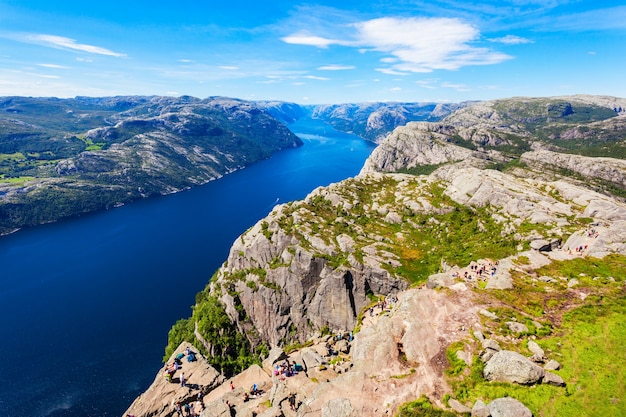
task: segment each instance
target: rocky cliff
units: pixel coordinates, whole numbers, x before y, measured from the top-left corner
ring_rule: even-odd
[[[617,195],[623,190],[624,161],[614,158],[573,155],[571,150],[588,153],[623,145],[623,134],[570,146],[553,138],[571,129],[599,131],[622,124],[621,99],[589,98],[521,99],[472,105],[438,123],[413,123],[396,130],[377,148],[359,176],[313,191],[305,200],[281,205],[236,240],[227,259],[198,299],[192,317],[169,334],[172,351],[185,339],[204,352],[227,352],[219,347],[225,334],[206,324],[218,304],[252,352],[262,352],[264,376],[251,369],[233,377],[233,389],[226,384],[206,394],[204,416],[240,415],[303,416],[417,415],[434,406],[475,416],[575,416],[583,407],[596,416],[619,412],[625,388],[609,381],[622,380],[624,360],[615,348],[623,339],[626,250],[626,205]],[[253,399],[246,397],[247,385],[256,380],[262,388]],[[283,363],[301,365],[297,374],[281,372]],[[174,415],[172,409],[153,415]],[[427,165],[428,175],[416,172]]]
[[[301,141],[282,124],[251,102],[217,97],[202,100],[191,97],[127,97],[58,99],[5,97],[0,100],[0,235],[21,227],[35,225],[86,212],[110,207],[154,194],[167,194],[210,181],[271,155],[273,151],[301,145]]]

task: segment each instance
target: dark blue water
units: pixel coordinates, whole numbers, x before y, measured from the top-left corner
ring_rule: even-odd
[[[20,416],[29,417],[119,416],[152,381],[160,367],[169,328],[177,319],[190,316],[195,294],[204,288],[212,274],[226,258],[232,242],[244,231],[267,214],[276,203],[301,199],[313,189],[357,174],[374,146],[356,137],[340,133],[319,122],[308,120],[290,126],[304,141],[304,147],[279,152],[271,158],[206,185],[174,195],[143,200],[116,209],[22,231],[0,239],[0,355],[2,375],[0,382],[0,417]]]

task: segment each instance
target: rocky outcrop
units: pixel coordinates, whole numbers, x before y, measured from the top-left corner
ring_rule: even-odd
[[[503,350],[494,354],[485,365],[484,372],[484,376],[487,380],[494,381],[517,383],[524,385],[530,385],[540,382],[545,373],[543,369],[519,353],[510,351]]]
[[[395,172],[403,168],[410,168],[420,165],[437,165],[467,159],[474,153],[470,150],[448,143],[449,138],[458,132],[453,127],[440,124],[414,122],[397,129],[382,143],[373,151],[361,170],[361,174],[374,171],[383,172]]]
[[[151,386],[133,402],[124,415],[132,415],[146,417],[174,417],[179,415],[176,411],[177,402],[182,407],[186,404],[193,404],[198,409],[203,408],[197,400],[221,385],[224,381],[224,377],[208,363],[198,350],[188,343],[182,343],[168,360],[164,368],[160,370]],[[177,361],[179,365],[170,380],[166,380],[166,370]],[[187,348],[196,356],[193,361],[188,361]],[[182,378],[186,381],[184,386],[180,383]]]
[[[578,155],[559,153],[546,150],[535,150],[537,151],[527,152],[521,155],[521,161],[529,165],[538,167],[547,166],[569,171],[575,173],[587,179],[600,179],[614,184],[621,189],[626,189],[626,161],[619,159],[611,158],[587,157]]]

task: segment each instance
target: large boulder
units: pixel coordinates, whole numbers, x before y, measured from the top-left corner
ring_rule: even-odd
[[[532,412],[523,404],[519,401],[513,398],[509,397],[502,398],[498,398],[487,405],[490,411],[491,417],[532,417]]]
[[[495,381],[515,383],[526,385],[534,384],[540,382],[544,375],[544,370],[524,356],[516,352],[503,350],[496,353],[489,360],[486,364],[483,372],[486,379],[490,381]]]

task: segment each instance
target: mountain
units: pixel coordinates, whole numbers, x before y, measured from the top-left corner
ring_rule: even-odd
[[[80,98],[70,99],[11,97],[0,97],[0,235],[25,227],[114,206],[150,195],[171,193],[213,180],[271,155],[274,151],[302,145],[301,141],[282,124],[251,102],[219,97],[208,98],[203,100],[191,97],[134,97]]]
[[[401,126],[413,121],[437,121],[454,111],[467,105],[469,103],[399,103],[393,102],[351,103],[328,105],[310,105],[302,106],[292,103],[263,101],[256,104],[267,110],[271,115],[287,124],[291,124],[301,117],[310,117],[322,120],[342,132],[351,133],[373,142],[378,143],[388,134],[397,127]]]
[[[200,356],[201,369],[218,369],[229,379],[223,382],[189,379],[198,384],[190,389],[171,388],[159,374],[152,387],[129,408],[129,414],[171,416],[176,412],[170,404],[191,402],[202,391],[206,408],[201,416],[258,415],[268,416],[453,415],[564,416],[621,414],[624,391],[623,323],[626,318],[626,212],[623,158],[615,153],[624,147],[624,98],[581,96],[543,99],[517,98],[468,105],[436,123],[416,122],[397,129],[380,144],[357,177],[314,190],[304,200],[280,205],[235,241],[226,260],[196,299],[191,318],[178,321],[170,332],[165,360],[171,363],[189,341]],[[283,374],[281,364],[297,364],[298,374]],[[258,389],[249,394],[252,382]]]
[[[374,142],[380,142],[390,131],[411,121],[435,119],[432,115],[436,108],[440,112],[441,107],[434,103],[365,103],[361,104],[348,104],[321,106],[317,106],[313,109],[312,117],[326,121],[338,130],[351,133],[365,138]]]

